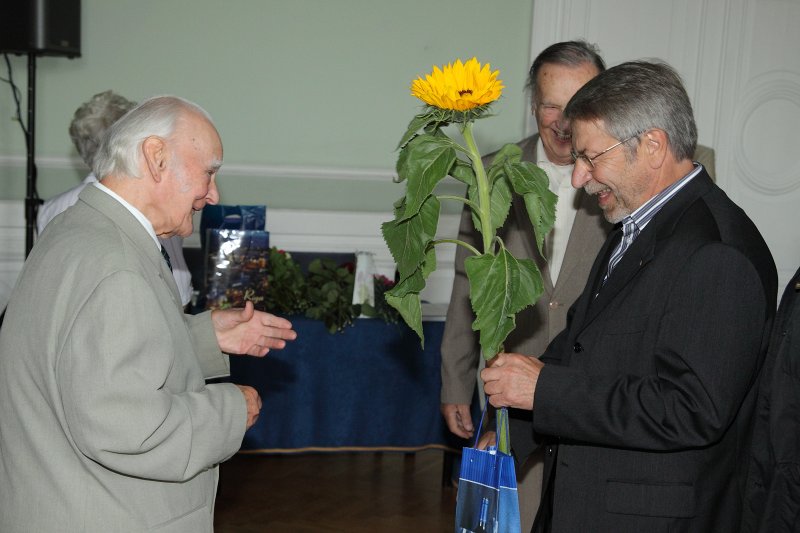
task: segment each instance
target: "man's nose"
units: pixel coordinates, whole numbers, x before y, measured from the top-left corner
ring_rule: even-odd
[[[583,187],[592,178],[591,173],[588,168],[588,164],[583,161],[579,156],[575,161],[572,173],[571,182],[573,188],[578,189]]]
[[[210,184],[208,192],[206,196],[207,203],[211,205],[216,205],[219,201],[219,193],[215,182],[213,180]]]

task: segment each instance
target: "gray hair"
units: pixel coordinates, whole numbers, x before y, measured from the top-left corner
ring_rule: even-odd
[[[625,139],[655,128],[663,130],[667,135],[669,147],[677,160],[692,159],[697,141],[697,129],[690,101],[680,77],[673,68],[661,61],[632,61],[615,66],[594,78],[577,91],[566,107],[564,113],[569,120],[602,121],[605,130],[616,139]],[[629,144],[627,149],[631,157],[637,150]]]
[[[75,112],[69,127],[69,135],[80,156],[88,166],[92,167],[94,157],[105,133],[110,126],[137,104],[128,100],[122,96],[109,90],[94,95],[91,99],[81,105]]]
[[[99,180],[111,174],[132,177],[138,177],[141,158],[141,144],[147,137],[156,136],[167,140],[175,130],[178,120],[186,114],[196,113],[213,123],[208,113],[198,105],[177,96],[157,96],[143,102],[128,113],[111,127],[108,134],[104,139],[94,160],[93,170]]]
[[[600,73],[606,70],[605,63],[600,54],[597,46],[582,40],[574,40],[556,43],[549,46],[536,57],[529,71],[527,87],[531,89],[534,97],[536,96],[538,73],[545,64],[553,64],[574,67],[587,63],[594,65]]]

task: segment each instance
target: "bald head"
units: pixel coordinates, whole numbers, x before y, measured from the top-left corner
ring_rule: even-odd
[[[133,109],[114,124],[104,138],[93,162],[93,171],[100,180],[110,175],[133,177],[138,177],[142,154],[141,147],[144,140],[152,136],[167,139],[174,133],[180,118],[195,115],[201,117],[213,127],[213,121],[206,111],[196,104],[177,96],[157,96],[144,101]]]

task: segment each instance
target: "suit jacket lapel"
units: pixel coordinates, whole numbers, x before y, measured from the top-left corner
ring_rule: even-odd
[[[587,245],[587,239],[594,239],[596,232],[591,230],[593,225],[597,225],[599,220],[605,222],[595,200],[581,188],[576,192],[575,201],[577,210],[570,234],[556,285],[556,289],[568,280],[578,262],[574,259],[584,253]],[[608,228],[612,228],[609,223]]]
[[[614,245],[609,250],[603,261],[599,266],[598,276],[596,280],[595,292],[596,296],[591,303],[586,318],[586,323],[591,322],[616,296],[630,281],[654,256],[656,230],[648,225],[637,238],[614,269],[611,275],[603,286],[598,289],[606,272],[610,256],[620,239],[615,239]],[[621,236],[622,230],[619,230]]]
[[[513,208],[518,210],[517,216],[517,220],[524,221],[520,229],[524,234],[524,243],[527,253],[527,257],[531,258],[535,263],[542,275],[544,291],[544,295],[549,296],[553,294],[554,289],[549,270],[549,264],[539,251],[536,242],[535,234],[527,212],[523,198],[519,196],[519,201],[513,203]],[[521,160],[536,164],[537,158],[536,149],[539,137],[537,133],[524,141],[519,145],[522,151]]]
[[[607,268],[609,256],[613,250],[611,246],[612,239],[607,240],[600,261],[595,263],[590,279],[593,280],[593,292],[588,302],[585,318],[582,322],[581,329],[587,326],[630,282],[655,256],[659,242],[671,235],[677,222],[685,210],[714,185],[707,174],[703,171],[682,188],[672,199],[665,204],[640,234],[617,265],[604,286],[597,291]],[[614,245],[619,241],[616,237]],[[618,229],[620,236],[622,231]],[[616,235],[616,230],[612,235]]]

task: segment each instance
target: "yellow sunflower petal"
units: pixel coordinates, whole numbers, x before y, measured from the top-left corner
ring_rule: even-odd
[[[475,57],[463,64],[460,59],[441,68],[434,66],[432,72],[425,76],[424,80],[420,77],[413,81],[411,87],[411,94],[431,106],[446,110],[465,111],[494,102],[501,96],[503,87],[502,81],[498,79],[499,71],[492,72],[489,64],[482,66]]]

